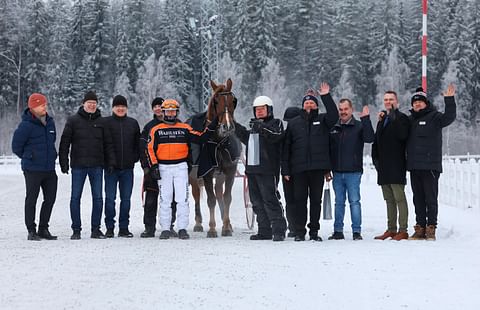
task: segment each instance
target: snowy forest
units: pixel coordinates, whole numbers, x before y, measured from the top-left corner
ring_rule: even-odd
[[[138,119],[141,126],[151,117],[150,102],[156,96],[176,98],[181,102],[183,118],[201,110],[205,102],[201,102],[202,80],[201,42],[198,25],[202,6],[214,5],[215,1],[199,0],[0,0],[0,154],[10,153],[11,137],[30,94],[38,91],[48,96],[49,113],[55,117],[60,134],[66,117],[76,111],[86,90],[96,89],[103,115],[109,115],[112,98],[117,94],[123,94],[129,100],[129,115]],[[369,104],[373,113],[383,108],[383,92],[392,89],[398,93],[402,111],[409,113],[411,95],[421,83],[421,51],[422,9],[420,0],[244,0],[232,1],[220,0],[216,20],[219,31],[218,81],[231,77],[234,83],[233,90],[239,101],[239,121],[249,119],[253,98],[259,94],[270,96],[274,100],[276,117],[281,117],[286,106],[300,105],[302,96],[308,88],[317,88],[321,80],[330,83],[335,100],[346,96],[352,99],[358,112],[362,105]],[[480,153],[478,138],[480,134],[480,0],[436,0],[429,1],[428,30],[428,95],[438,108],[443,111],[442,93],[452,81],[457,87],[458,120],[444,132],[444,154]]]

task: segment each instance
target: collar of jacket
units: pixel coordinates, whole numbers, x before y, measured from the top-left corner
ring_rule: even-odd
[[[310,113],[309,114],[306,110],[302,110],[302,114],[301,114],[305,120],[310,121],[318,116],[319,112],[319,110],[318,109],[314,109],[310,111]]]
[[[429,106],[427,106],[427,107],[419,111],[414,111],[412,108],[410,111],[413,118],[416,119],[420,118],[433,111],[433,109]]]
[[[355,124],[355,120],[356,120],[354,116],[352,114],[352,116],[347,123],[341,123],[341,122],[340,118],[335,125],[333,125],[335,126],[333,127],[340,128],[343,126],[354,126]]]
[[[23,113],[22,118],[22,120],[29,121],[35,123],[42,124],[39,118],[38,118],[31,112],[29,108],[26,108]],[[47,112],[45,121],[48,123],[49,119],[51,119],[51,118]]]
[[[84,110],[83,106],[81,106],[78,111],[77,113],[84,118],[89,119],[95,119],[101,116],[101,111],[97,108],[95,112],[93,113],[88,113]]]
[[[127,118],[127,114],[126,114],[122,117],[119,116],[112,112],[112,117],[115,119],[119,120],[123,120]]]

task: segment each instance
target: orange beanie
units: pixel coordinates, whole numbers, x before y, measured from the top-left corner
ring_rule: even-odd
[[[32,109],[33,108],[43,105],[47,103],[47,98],[43,95],[39,93],[34,93],[29,97],[28,102],[28,108]]]

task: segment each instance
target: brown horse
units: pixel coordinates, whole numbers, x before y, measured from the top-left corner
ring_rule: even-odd
[[[199,232],[203,231],[200,204],[200,187],[203,182],[207,195],[207,203],[210,212],[209,229],[206,236],[212,238],[217,237],[215,214],[216,201],[218,203],[223,222],[222,231],[222,236],[232,236],[232,228],[229,214],[232,197],[231,193],[236,173],[239,154],[241,147],[239,142],[234,133],[235,128],[233,114],[236,104],[236,99],[232,91],[232,82],[229,78],[226,83],[217,85],[214,81],[210,81],[213,92],[212,96],[209,101],[207,112],[200,114],[196,117],[203,117],[203,126],[207,125],[216,117],[218,117],[219,125],[216,131],[205,145],[202,146],[199,156],[199,162],[195,163],[194,167],[189,176],[189,180],[192,187],[192,192],[195,202],[195,222],[194,231]]]

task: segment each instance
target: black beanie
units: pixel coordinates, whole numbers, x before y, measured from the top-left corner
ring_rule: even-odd
[[[413,107],[413,103],[416,101],[421,101],[425,102],[426,105],[429,105],[429,103],[427,99],[427,96],[422,87],[418,87],[420,88],[417,88],[411,99],[411,104]]]
[[[121,95],[116,95],[114,98],[112,103],[112,107],[119,106],[123,106],[127,107],[127,101],[125,97]]]
[[[304,95],[302,102],[302,106],[303,108],[303,104],[305,103],[305,101],[311,100],[315,102],[318,107],[318,100],[315,96],[311,95],[306,95],[305,97]]]
[[[98,101],[97,95],[96,95],[95,91],[91,90],[92,91],[89,91],[85,94],[83,99],[83,103],[89,100],[93,100]]]
[[[156,97],[152,102],[151,105],[152,109],[153,109],[155,105],[161,105],[164,101],[164,99],[160,97]]]

